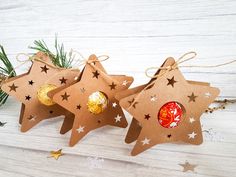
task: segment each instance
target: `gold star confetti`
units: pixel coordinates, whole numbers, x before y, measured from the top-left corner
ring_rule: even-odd
[[[62,149],[60,149],[56,151],[51,151],[50,154],[50,158],[54,158],[54,159],[58,160],[60,156],[65,155],[62,153]]]

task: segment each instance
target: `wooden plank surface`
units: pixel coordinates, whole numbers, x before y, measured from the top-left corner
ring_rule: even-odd
[[[161,65],[166,57],[171,56],[177,58],[186,52],[194,50],[198,53],[197,59],[186,64],[197,65],[210,65],[225,62],[236,58],[236,2],[232,0],[209,1],[199,0],[190,1],[184,0],[180,1],[172,0],[165,1],[147,0],[75,0],[69,1],[61,0],[53,1],[43,0],[39,1],[21,0],[11,1],[0,1],[0,42],[5,48],[15,66],[19,64],[15,58],[18,53],[25,52],[33,52],[28,47],[36,39],[44,39],[52,47],[55,34],[59,34],[59,41],[63,42],[67,49],[76,49],[86,57],[93,53],[100,55],[104,54],[109,55],[110,59],[103,63],[109,73],[132,75],[136,78],[133,87],[149,81],[144,72],[147,67]],[[73,148],[67,146],[70,134],[60,135],[59,130],[62,123],[62,117],[43,122],[27,133],[21,133],[19,129],[18,120],[20,108],[20,104],[11,97],[6,104],[0,108],[0,121],[7,123],[4,127],[0,127],[0,176],[60,176],[125,176],[129,177],[154,176],[210,176],[221,177],[236,176],[236,105],[231,105],[224,110],[202,115],[203,130],[210,130],[210,134],[204,133],[204,143],[199,146],[188,145],[166,144],[159,145],[135,157],[128,155],[135,144],[125,144],[123,140],[128,130],[109,127],[101,128],[91,133]],[[210,82],[221,90],[220,99],[229,98],[236,98],[236,63],[225,67],[207,69],[199,68],[182,68],[184,75],[187,79]],[[66,154],[57,161],[48,157],[51,150],[61,149]],[[183,168],[179,165],[186,161],[197,165],[194,172],[182,172]],[[28,64],[16,70],[20,73],[27,72]],[[129,123],[132,117],[126,112]]]

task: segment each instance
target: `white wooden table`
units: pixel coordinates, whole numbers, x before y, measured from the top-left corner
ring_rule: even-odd
[[[0,42],[5,48],[14,65],[18,64],[15,59],[16,54],[22,52],[32,52],[28,47],[36,39],[43,39],[52,47],[55,33],[59,34],[59,41],[63,42],[67,49],[73,48],[79,51],[86,57],[93,53],[98,55],[107,54],[111,58],[103,63],[109,73],[132,75],[136,78],[133,87],[146,82],[148,78],[143,74],[146,68],[152,66],[160,66],[166,57],[172,56],[177,58],[184,53],[193,50],[198,53],[197,59],[187,64],[196,65],[209,65],[236,59],[236,1],[231,0],[211,1],[201,0],[191,1],[185,0],[181,1],[173,0],[164,1],[150,0],[74,0],[70,1],[62,0],[55,0],[51,1],[45,0],[38,1],[24,0],[1,0],[0,5]],[[61,136],[58,132],[63,119],[59,118],[43,122],[28,132],[23,134],[19,130],[18,120],[20,108],[20,103],[10,98],[6,104],[0,108],[0,121],[7,123],[4,127],[0,127],[0,177],[13,176],[21,177],[30,176],[129,176],[156,176],[208,176],[227,177],[236,176],[236,105],[231,105],[224,110],[202,115],[203,130],[211,130],[211,136],[205,133],[205,141],[201,146],[168,144],[158,145],[147,151],[135,157],[128,155],[135,144],[124,144],[124,138],[128,129],[122,129],[107,127],[97,130],[87,136],[73,148],[68,147],[69,133]],[[229,98],[236,98],[236,64],[224,67],[208,69],[196,68],[181,69],[187,79],[211,82],[212,85],[221,88],[220,99]],[[50,150],[56,150],[62,148],[65,155],[58,160],[48,158]],[[186,162],[197,165],[195,171],[182,172],[183,168],[179,165]],[[26,72],[28,65],[18,69],[18,73]],[[130,122],[131,116],[127,114],[127,118]]]

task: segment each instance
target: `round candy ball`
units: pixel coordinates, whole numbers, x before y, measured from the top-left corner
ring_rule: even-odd
[[[89,111],[94,114],[99,114],[103,112],[107,107],[108,103],[108,99],[106,95],[102,92],[101,91],[98,91],[94,92],[89,96],[87,106]]]
[[[53,90],[57,88],[57,86],[50,84],[47,84],[43,85],[38,89],[37,94],[38,99],[42,104],[47,106],[51,106],[55,104],[51,98],[47,95],[49,91]]]
[[[158,116],[158,120],[161,125],[162,126],[166,128],[173,128],[177,126],[181,120],[182,114],[183,116],[183,112],[182,108],[179,103],[172,101],[173,102],[169,102],[162,106],[160,110],[159,111]]]

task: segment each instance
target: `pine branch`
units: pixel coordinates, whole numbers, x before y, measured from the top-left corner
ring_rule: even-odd
[[[51,59],[54,65],[58,66],[59,67],[66,68],[70,68],[72,67],[72,63],[74,59],[71,52],[67,53],[64,49],[64,45],[62,44],[58,44],[58,41],[56,36],[54,45],[55,49],[55,53],[54,53],[49,49],[47,45],[44,41],[45,40],[35,40],[34,42],[34,46],[29,46],[30,49],[34,49],[34,50],[43,52],[47,54]]]
[[[1,85],[1,83],[7,78],[13,77],[16,76],[16,73],[14,68],[7,56],[3,47],[3,46],[0,45],[0,64],[2,64],[5,66],[0,66],[0,87]],[[8,98],[9,95],[1,90],[1,87],[0,89],[0,106],[4,104]]]

